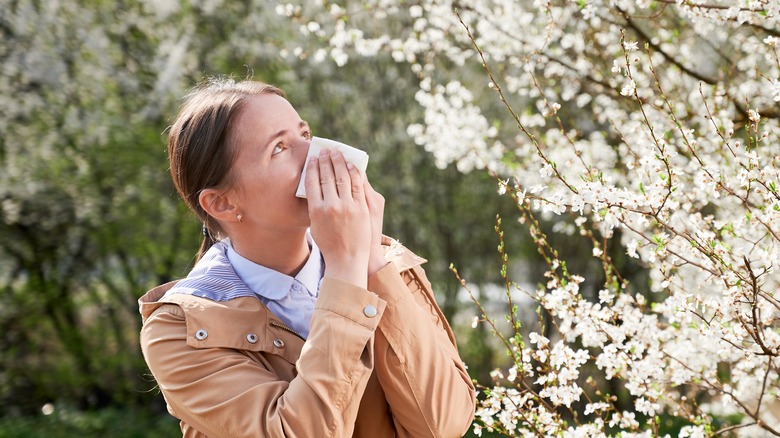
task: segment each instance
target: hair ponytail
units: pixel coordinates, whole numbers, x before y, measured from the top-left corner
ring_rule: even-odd
[[[215,242],[211,235],[211,233],[206,223],[204,221],[202,228],[203,239],[202,241],[196,257],[196,262],[200,260],[203,256],[211,247]]]

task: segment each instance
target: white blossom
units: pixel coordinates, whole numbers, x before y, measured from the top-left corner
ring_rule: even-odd
[[[602,436],[616,431],[622,436],[651,436],[643,419],[665,412],[685,423],[679,436],[706,436],[712,417],[755,415],[744,402],[764,390],[768,396],[779,394],[776,359],[780,341],[776,290],[780,290],[780,187],[780,124],[775,105],[780,99],[780,71],[776,36],[762,30],[778,28],[780,5],[776,2],[676,1],[659,7],[649,0],[534,1],[477,0],[453,14],[453,1],[435,0],[409,6],[394,0],[368,1],[383,12],[355,14],[332,30],[331,45],[349,56],[382,56],[383,50],[399,63],[408,63],[421,82],[416,96],[424,119],[408,127],[408,134],[443,167],[451,165],[464,172],[487,168],[500,178],[499,193],[516,195],[519,207],[556,223],[551,229],[577,238],[593,236],[592,254],[600,267],[623,253],[647,275],[641,282],[617,276],[585,291],[575,273],[561,274],[564,261],[551,256],[545,282],[530,295],[553,321],[552,333],[533,331],[519,334],[529,345],[509,352],[515,361],[493,377],[510,376],[510,384],[527,381],[539,384],[538,397],[518,388],[495,385],[477,412],[480,433],[495,424],[518,436]],[[558,410],[582,401],[582,369],[592,370],[598,379],[617,379],[631,397],[633,411],[618,411],[605,399],[586,402],[582,424],[567,424]],[[383,34],[360,24],[394,18],[393,6],[408,30]],[[648,36],[626,25],[626,17],[655,17],[637,24]],[[761,422],[777,430],[780,422],[767,411],[760,412]],[[681,388],[716,402],[694,405]],[[677,406],[702,413],[698,418],[687,417]],[[728,369],[729,383],[720,383],[723,370]],[[604,241],[623,246],[615,252]],[[539,367],[516,365],[531,360]]]

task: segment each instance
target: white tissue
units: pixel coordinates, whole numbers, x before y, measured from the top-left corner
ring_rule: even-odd
[[[363,172],[366,170],[369,157],[367,153],[361,150],[333,140],[317,137],[313,137],[311,141],[310,146],[296,193],[296,196],[300,198],[306,198],[305,187],[305,179],[306,171],[308,166],[309,158],[313,156],[319,156],[321,150],[326,149],[333,151],[337,150],[342,153],[346,161],[351,163]]]

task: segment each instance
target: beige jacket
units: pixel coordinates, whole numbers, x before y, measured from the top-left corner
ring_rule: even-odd
[[[437,305],[421,264],[425,261],[396,242],[387,240],[389,264],[369,278],[368,290],[329,277],[323,279],[311,322],[309,338],[305,341],[282,323],[259,300],[249,296],[221,302],[186,294],[163,296],[176,282],[154,288],[138,300],[143,320],[141,339],[142,352],[166,400],[170,413],[180,419],[184,438],[205,437],[456,437],[465,434],[474,416],[475,390],[457,351],[452,331]]]

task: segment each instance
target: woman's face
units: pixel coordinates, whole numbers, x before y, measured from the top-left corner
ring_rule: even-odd
[[[274,94],[262,94],[249,98],[241,112],[233,129],[234,145],[237,149],[236,161],[233,167],[233,196],[242,216],[241,226],[250,226],[259,232],[283,232],[292,228],[307,228],[310,223],[306,200],[297,198],[295,194],[309,147],[311,137],[310,128],[285,98]]]

